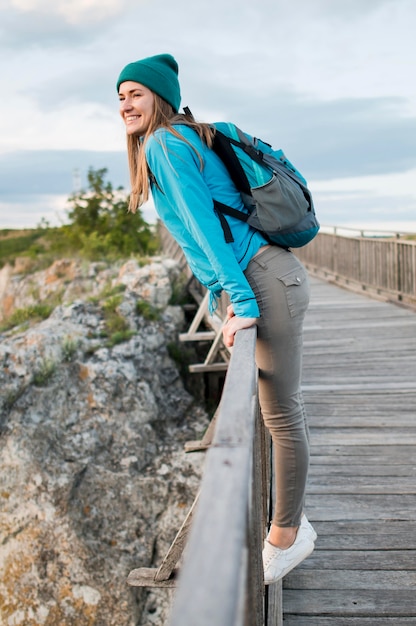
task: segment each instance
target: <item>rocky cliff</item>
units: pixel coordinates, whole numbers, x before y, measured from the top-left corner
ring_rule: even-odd
[[[199,438],[208,424],[207,415],[185,388],[171,354],[184,321],[181,307],[169,305],[180,272],[174,261],[155,259],[142,267],[132,260],[119,267],[96,265],[83,266],[73,261],[59,261],[47,270],[25,277],[6,267],[0,273],[0,300],[4,317],[23,308],[37,312],[36,304],[59,299],[60,303],[44,321],[29,320],[0,334],[0,625],[11,626],[163,626],[169,612],[169,592],[129,589],[125,580],[131,568],[158,566],[182,522],[199,486],[203,455],[186,455],[182,449],[185,440]]]

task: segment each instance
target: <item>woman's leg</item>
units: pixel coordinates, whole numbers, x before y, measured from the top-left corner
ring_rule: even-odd
[[[258,338],[256,352],[256,359],[259,370],[259,396],[262,415],[273,441],[275,467],[276,503],[273,521],[271,542],[284,549],[293,543],[302,513],[309,460],[308,432],[301,390],[302,346],[303,321],[309,300],[309,283],[305,269],[291,252],[272,246],[253,259],[245,272],[258,300],[261,314],[258,324]]]

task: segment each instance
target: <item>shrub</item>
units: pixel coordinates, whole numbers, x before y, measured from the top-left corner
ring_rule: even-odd
[[[106,344],[107,348],[117,344],[130,339],[136,332],[130,329],[127,321],[117,310],[123,299],[122,295],[116,294],[108,297],[103,304],[104,317],[105,321],[105,329],[103,334],[108,337]]]
[[[43,359],[38,369],[34,373],[32,379],[33,384],[37,386],[42,386],[46,385],[56,370],[56,364],[54,361],[47,359]]]
[[[141,316],[145,319],[149,321],[156,321],[160,319],[160,313],[158,309],[153,306],[148,302],[143,300],[139,300],[136,304],[136,313]]]
[[[62,355],[64,361],[72,361],[76,353],[79,346],[79,339],[74,339],[69,336],[64,338],[62,345]]]
[[[0,325],[0,331],[5,331],[29,321],[36,322],[48,318],[54,308],[54,305],[50,303],[38,303],[40,304],[31,305],[23,308],[17,309],[13,312],[11,316]]]
[[[157,249],[157,239],[152,227],[145,221],[140,210],[135,214],[128,213],[128,197],[121,188],[113,189],[111,183],[104,181],[107,173],[107,168],[95,170],[91,167],[88,172],[88,188],[70,196],[68,200],[70,207],[68,214],[70,223],[56,230],[51,239],[51,248],[56,251],[74,251],[91,260],[124,258],[134,255],[140,255],[153,254]]]

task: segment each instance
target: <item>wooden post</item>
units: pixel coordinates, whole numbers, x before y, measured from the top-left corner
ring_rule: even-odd
[[[265,533],[266,523],[263,506],[264,500],[267,495],[267,486],[264,481],[264,427],[259,411],[257,396],[253,410],[256,416],[253,452],[253,465],[251,491],[251,502],[248,529],[249,561],[247,583],[247,600],[245,626],[263,626],[265,622],[265,591],[262,558],[262,546]]]

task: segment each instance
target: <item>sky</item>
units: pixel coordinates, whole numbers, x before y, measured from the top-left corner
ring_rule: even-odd
[[[0,228],[32,228],[45,218],[52,226],[67,221],[68,196],[86,183],[88,168],[108,168],[108,181],[129,190],[125,132],[119,113],[115,83],[122,68],[128,63],[155,54],[170,52],[179,61],[182,101],[200,121],[230,121],[283,151],[308,180],[321,225],[389,227],[393,222],[416,231],[416,1],[410,0],[193,0],[0,0]],[[155,215],[151,202],[144,209],[144,216],[152,222]]]

